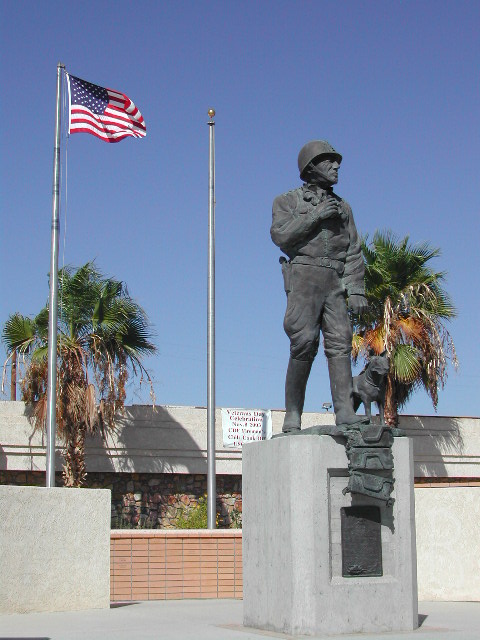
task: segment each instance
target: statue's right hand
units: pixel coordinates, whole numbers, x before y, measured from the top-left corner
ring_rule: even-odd
[[[317,206],[315,214],[317,218],[323,220],[329,218],[339,216],[338,204],[335,198],[329,196],[322,202]]]

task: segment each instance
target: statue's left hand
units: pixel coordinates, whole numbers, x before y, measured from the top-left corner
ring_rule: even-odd
[[[348,306],[354,314],[361,314],[367,311],[368,307],[368,303],[366,298],[363,295],[353,294],[348,297]]]

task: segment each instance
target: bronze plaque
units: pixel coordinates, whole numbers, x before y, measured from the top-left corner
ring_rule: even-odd
[[[383,576],[381,537],[381,516],[379,507],[367,505],[341,508],[342,569],[342,577],[360,577]]]

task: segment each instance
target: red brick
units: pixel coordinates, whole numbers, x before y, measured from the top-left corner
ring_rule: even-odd
[[[124,574],[115,574],[115,575],[114,579],[115,583],[126,583],[126,582],[130,583],[131,581],[131,575],[130,573],[126,573]]]
[[[118,549],[114,551],[113,556],[113,557],[117,558],[126,557],[130,558],[132,554],[130,549]]]

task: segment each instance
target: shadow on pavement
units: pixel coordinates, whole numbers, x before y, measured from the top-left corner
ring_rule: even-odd
[[[418,615],[418,627],[420,628],[428,617],[427,615],[419,614]]]

